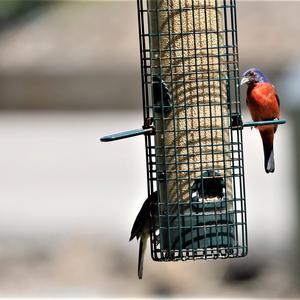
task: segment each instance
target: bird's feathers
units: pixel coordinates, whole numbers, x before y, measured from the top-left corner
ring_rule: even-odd
[[[143,265],[146,248],[147,244],[147,240],[149,236],[149,235],[144,233],[144,234],[141,235],[140,240],[139,250],[138,261],[138,278],[141,279],[142,279],[143,273]]]
[[[139,279],[142,279],[143,271],[143,264],[147,241],[150,235],[150,219],[152,212],[155,218],[157,216],[157,212],[152,209],[154,204],[157,203],[157,199],[158,195],[156,191],[149,196],[143,204],[135,220],[132,228],[130,237],[129,241],[135,238],[140,239],[139,249],[138,264],[138,275]],[[153,224],[157,226],[156,222]]]
[[[265,130],[260,130],[260,134],[262,138],[263,143],[264,157],[264,165],[266,173],[273,173],[275,169],[274,153],[273,146],[274,132],[272,128]]]
[[[269,154],[269,159],[268,159],[266,171],[267,173],[269,172],[273,173],[275,170],[275,165],[274,154],[274,150],[272,150],[270,156]]]
[[[278,104],[279,107],[280,105],[280,100],[278,94],[276,92],[275,96]],[[275,87],[274,88],[275,90]]]
[[[130,237],[129,241],[130,241],[136,237],[138,239],[140,238],[141,234],[145,229],[144,228],[147,223],[149,227],[150,209],[150,204],[149,197],[143,204],[143,205],[138,214],[135,220],[132,228]]]
[[[253,81],[254,82],[266,82],[270,83],[270,81],[263,72],[259,69],[255,67],[254,67],[245,71],[242,76],[242,83],[244,78],[248,78],[249,80],[246,82],[251,82],[251,78]]]

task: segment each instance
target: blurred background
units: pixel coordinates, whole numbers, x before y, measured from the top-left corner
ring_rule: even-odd
[[[99,136],[113,132],[140,127],[142,123],[142,110],[136,1],[46,1],[0,0],[0,251],[0,296],[51,297],[157,297],[300,297],[300,274],[299,251],[300,244],[299,161],[300,91],[300,38],[300,2],[276,1],[239,1],[237,5],[238,16],[240,71],[252,66],[260,67],[276,86],[281,99],[282,117],[289,121],[277,131],[275,143],[276,172],[271,175],[264,174],[262,144],[257,130],[244,129],[245,173],[248,217],[249,255],[245,258],[234,260],[158,263],[152,262],[147,250],[143,281],[138,281],[136,272],[138,248],[136,241],[128,242],[131,226],[147,194],[143,137],[105,144],[99,142]],[[244,105],[244,120],[250,119]],[[243,99],[247,90],[242,89]]]

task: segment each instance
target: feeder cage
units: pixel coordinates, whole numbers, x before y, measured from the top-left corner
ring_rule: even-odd
[[[244,127],[285,124],[285,120],[268,120],[242,123],[240,101],[236,9],[236,1],[230,0],[137,0],[140,48],[142,89],[144,118],[143,128],[114,134],[103,137],[101,141],[112,141],[143,134],[145,135],[148,195],[151,200],[149,213],[151,238],[151,253],[154,261],[170,261],[196,259],[244,257],[247,253],[247,232],[242,131]]]
[[[158,191],[158,202],[154,204],[154,212],[151,219],[151,251],[153,259],[159,261],[237,257],[245,256],[247,252],[246,214],[242,138],[242,128],[237,126],[241,111],[240,105],[238,57],[235,1],[189,0],[166,0],[148,1],[138,0],[139,29],[144,113],[145,124],[151,124],[155,130],[155,134],[146,136],[147,173],[149,193]]]
[[[242,127],[241,117],[236,14],[236,1],[190,0],[137,0],[138,16],[144,120],[143,130],[135,130],[110,136],[102,139],[108,141],[145,133],[148,195],[157,191],[157,201],[152,204],[152,212],[150,217],[151,231],[151,254],[154,261],[174,261],[178,260],[241,257],[247,255],[247,229],[244,178]]]

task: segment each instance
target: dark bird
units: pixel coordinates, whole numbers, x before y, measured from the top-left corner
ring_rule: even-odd
[[[146,199],[135,220],[132,228],[130,237],[129,242],[135,238],[140,239],[139,249],[138,262],[138,278],[142,280],[143,272],[143,265],[145,252],[147,244],[147,241],[150,236],[150,220],[151,214],[156,215],[158,213],[154,211],[153,207],[157,202],[157,192],[154,192]]]
[[[171,98],[171,93],[166,83],[161,78],[157,76],[153,76],[152,86],[153,92],[153,97],[154,111],[157,113],[162,113],[164,117],[165,116],[170,112],[172,108],[171,103],[172,103]]]
[[[253,121],[263,121],[279,119],[280,113],[280,102],[275,87],[270,82],[268,78],[257,68],[251,68],[244,73],[241,81],[241,85],[246,84],[248,85],[246,102]],[[264,156],[264,165],[266,173],[274,172],[275,168],[273,144],[274,136],[277,129],[277,125],[267,125],[263,126],[257,126],[263,142]]]

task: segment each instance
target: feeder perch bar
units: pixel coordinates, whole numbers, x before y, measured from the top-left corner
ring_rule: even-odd
[[[144,129],[143,128],[139,129],[130,130],[116,133],[101,137],[100,140],[102,142],[109,142],[141,135],[148,135],[155,134],[155,129],[153,126],[152,128],[148,128]],[[245,127],[250,127],[263,126],[277,124],[277,125],[281,125],[286,123],[286,120],[282,119],[278,120],[258,121],[251,121],[245,122],[239,121],[239,125],[233,125],[232,123],[232,128],[239,128],[243,129]]]
[[[102,137],[100,141],[107,142],[140,135],[145,135],[148,196],[157,191],[158,195],[157,203],[152,203],[156,217],[150,214],[151,244],[151,257],[157,261],[168,261],[243,257],[248,253],[244,168],[243,142],[242,131],[244,127],[286,123],[283,119],[258,122],[242,122],[241,114],[236,9],[236,0],[137,0],[144,126],[140,129],[132,130]]]

